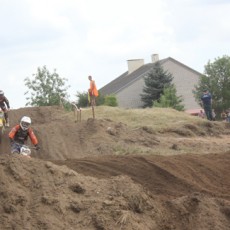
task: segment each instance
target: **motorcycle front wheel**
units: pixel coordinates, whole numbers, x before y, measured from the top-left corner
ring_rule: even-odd
[[[4,126],[0,126],[0,145],[2,143],[2,139],[4,131]]]

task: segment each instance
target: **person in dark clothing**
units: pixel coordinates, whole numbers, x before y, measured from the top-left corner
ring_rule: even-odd
[[[8,127],[9,127],[9,124],[8,111],[10,108],[9,102],[7,98],[4,96],[4,93],[1,89],[0,91],[0,107],[4,113],[5,120],[6,122],[5,126]]]
[[[33,131],[31,127],[30,128],[31,122],[31,118],[26,116],[23,116],[20,122],[20,123],[13,127],[9,134],[10,141],[11,145],[11,153],[20,153],[20,148],[27,142],[28,138],[29,137],[33,145],[35,146],[36,150],[39,150],[40,148],[38,145],[38,140]]]
[[[213,120],[212,111],[212,96],[209,92],[208,90],[204,90],[201,99],[203,106],[207,119],[211,121]]]

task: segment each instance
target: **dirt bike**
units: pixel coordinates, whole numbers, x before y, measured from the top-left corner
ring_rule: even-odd
[[[23,156],[29,157],[30,159],[31,155],[31,149],[36,149],[35,147],[31,147],[24,144],[19,144],[21,143],[14,142],[13,144],[15,149],[15,153],[14,151],[11,153],[15,154],[13,153],[19,154]]]
[[[2,139],[5,129],[5,123],[6,125],[5,121],[4,114],[3,112],[0,112],[0,145],[2,143]]]
[[[30,150],[29,146],[24,145],[22,146],[21,146],[20,150],[20,154],[24,156],[31,157],[31,148]]]

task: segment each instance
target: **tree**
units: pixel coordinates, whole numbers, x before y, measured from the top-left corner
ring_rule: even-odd
[[[200,100],[203,90],[205,89],[209,90],[212,95],[212,102],[213,100],[212,106],[215,111],[219,113],[223,110],[230,108],[230,57],[225,55],[223,57],[214,59],[214,62],[208,61],[207,65],[205,65],[205,68],[204,73],[200,78],[197,85],[195,85],[195,89],[194,94],[197,102],[200,102]]]
[[[33,79],[31,80],[29,77],[25,78],[25,84],[29,89],[25,94],[25,95],[30,93],[30,96],[25,99],[29,102],[27,102],[26,105],[37,106],[43,106],[60,105],[61,101],[65,106],[65,103],[69,101],[67,99],[68,97],[67,90],[70,86],[65,87],[65,81],[66,83],[67,79],[59,77],[55,69],[53,73],[50,73],[46,67],[46,66],[41,67],[43,68],[38,67],[37,72],[37,73],[32,75]]]
[[[77,99],[77,104],[79,108],[83,108],[88,106],[88,92],[82,92],[84,93],[79,92],[78,91],[76,95]]]
[[[173,78],[172,74],[171,74],[166,71],[164,71],[159,62],[157,62],[151,72],[150,71],[144,79],[145,83],[145,85],[143,89],[143,94],[141,94],[141,99],[144,103],[144,106],[142,107],[152,107],[153,103],[153,101],[158,101],[165,87],[169,87],[170,86],[173,79]]]
[[[176,89],[175,85],[171,85],[163,90],[163,94],[161,96],[159,100],[159,103],[158,101],[154,101],[153,103],[153,107],[170,108],[172,108],[179,111],[183,111],[184,109],[184,105],[182,104],[183,100],[184,99],[180,96],[177,96],[176,93]]]

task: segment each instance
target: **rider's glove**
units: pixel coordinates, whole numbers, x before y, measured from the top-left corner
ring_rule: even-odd
[[[10,140],[10,145],[12,146],[14,142],[15,141],[11,138],[9,138]]]
[[[37,145],[35,145],[35,149],[38,150],[41,148]]]

